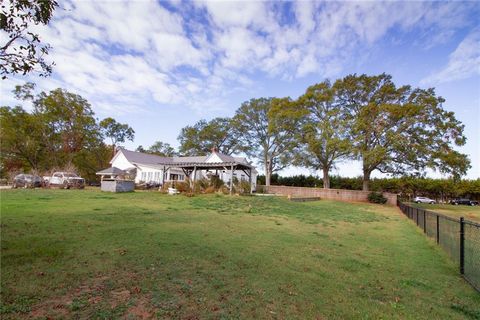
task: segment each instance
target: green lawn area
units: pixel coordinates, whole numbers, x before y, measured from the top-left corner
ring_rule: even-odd
[[[409,203],[411,206],[425,209],[443,214],[454,218],[458,218],[463,217],[467,220],[476,222],[480,222],[480,206],[453,205],[449,204],[433,204],[435,205],[427,204],[423,204]]]
[[[139,192],[124,194],[108,194],[93,190],[8,190],[1,193],[1,319],[39,318],[92,319],[141,318],[192,319],[480,319],[480,294],[473,290],[458,274],[458,268],[437,245],[394,207],[326,201],[298,203],[277,197],[247,197],[212,195],[190,197],[162,195],[156,192]]]

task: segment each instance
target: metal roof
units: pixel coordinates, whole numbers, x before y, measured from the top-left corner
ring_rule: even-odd
[[[95,174],[98,175],[119,175],[126,174],[126,171],[120,169],[116,167],[112,167],[100,171]]]
[[[123,153],[123,154],[129,162],[141,165],[154,166],[163,165],[175,167],[194,165],[208,167],[220,166],[222,164],[225,166],[229,166],[233,163],[236,165],[243,165],[247,167],[254,167],[249,164],[245,158],[241,157],[235,157],[216,152],[216,155],[223,161],[212,165],[206,161],[209,156],[195,156],[177,157],[179,156],[171,157],[163,157],[156,155],[132,151],[121,148],[118,151]]]
[[[206,168],[227,168],[233,166],[237,168],[255,168],[251,165],[246,163],[233,161],[234,162],[208,162],[210,163],[204,162],[191,162],[173,163],[163,164],[164,166],[169,167],[189,168],[193,168],[196,167],[197,169]]]

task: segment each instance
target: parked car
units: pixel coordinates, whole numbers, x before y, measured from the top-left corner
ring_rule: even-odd
[[[48,182],[49,186],[54,186],[66,189],[75,188],[83,189],[85,186],[85,180],[74,173],[66,172],[56,172],[52,175],[53,176],[48,178]]]
[[[479,205],[479,202],[477,201],[472,200],[468,199],[461,198],[459,199],[454,199],[450,201],[450,204],[455,205],[465,205],[474,206]]]
[[[27,174],[18,174],[13,180],[12,187],[15,188],[23,187],[24,188],[30,188],[41,187],[43,184],[43,179],[40,177],[35,175]]]
[[[436,202],[436,201],[427,197],[415,197],[413,201],[413,202],[418,203],[422,203],[435,204]]]

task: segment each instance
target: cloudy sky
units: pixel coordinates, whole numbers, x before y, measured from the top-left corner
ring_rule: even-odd
[[[44,41],[53,45],[50,57],[56,64],[51,78],[12,78],[1,82],[2,104],[14,104],[10,92],[16,84],[29,80],[36,82],[40,89],[45,90],[61,87],[87,98],[100,119],[109,116],[130,124],[136,131],[135,141],[125,146],[132,149],[139,145],[148,146],[158,139],[178,146],[176,138],[181,128],[202,118],[209,119],[219,116],[231,116],[243,101],[254,97],[289,96],[296,99],[310,85],[328,78],[333,79],[352,73],[378,74],[384,72],[391,74],[398,85],[407,84],[423,87],[435,87],[438,94],[446,99],[445,108],[454,112],[464,124],[468,143],[459,150],[470,155],[473,167],[468,174],[469,178],[480,178],[480,6],[477,2],[264,2],[108,1],[61,1],[51,25],[37,29]],[[355,176],[361,173],[358,162],[341,163],[335,172],[345,176]],[[291,167],[282,174],[309,173],[309,171]]]

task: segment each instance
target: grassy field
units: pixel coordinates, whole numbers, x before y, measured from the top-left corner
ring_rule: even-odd
[[[167,319],[381,319],[480,319],[480,295],[459,277],[457,268],[438,247],[394,207],[324,201],[304,203],[295,203],[279,197],[233,197],[216,195],[188,197],[162,195],[155,192],[139,192],[124,194],[108,194],[90,190],[8,190],[1,193],[1,319],[39,318],[114,319],[162,318]]]
[[[422,204],[410,203],[411,206],[425,209],[436,212],[456,218],[464,217],[467,221],[468,220],[476,222],[480,222],[480,206],[450,205],[452,204],[433,204],[435,205],[427,204]]]

